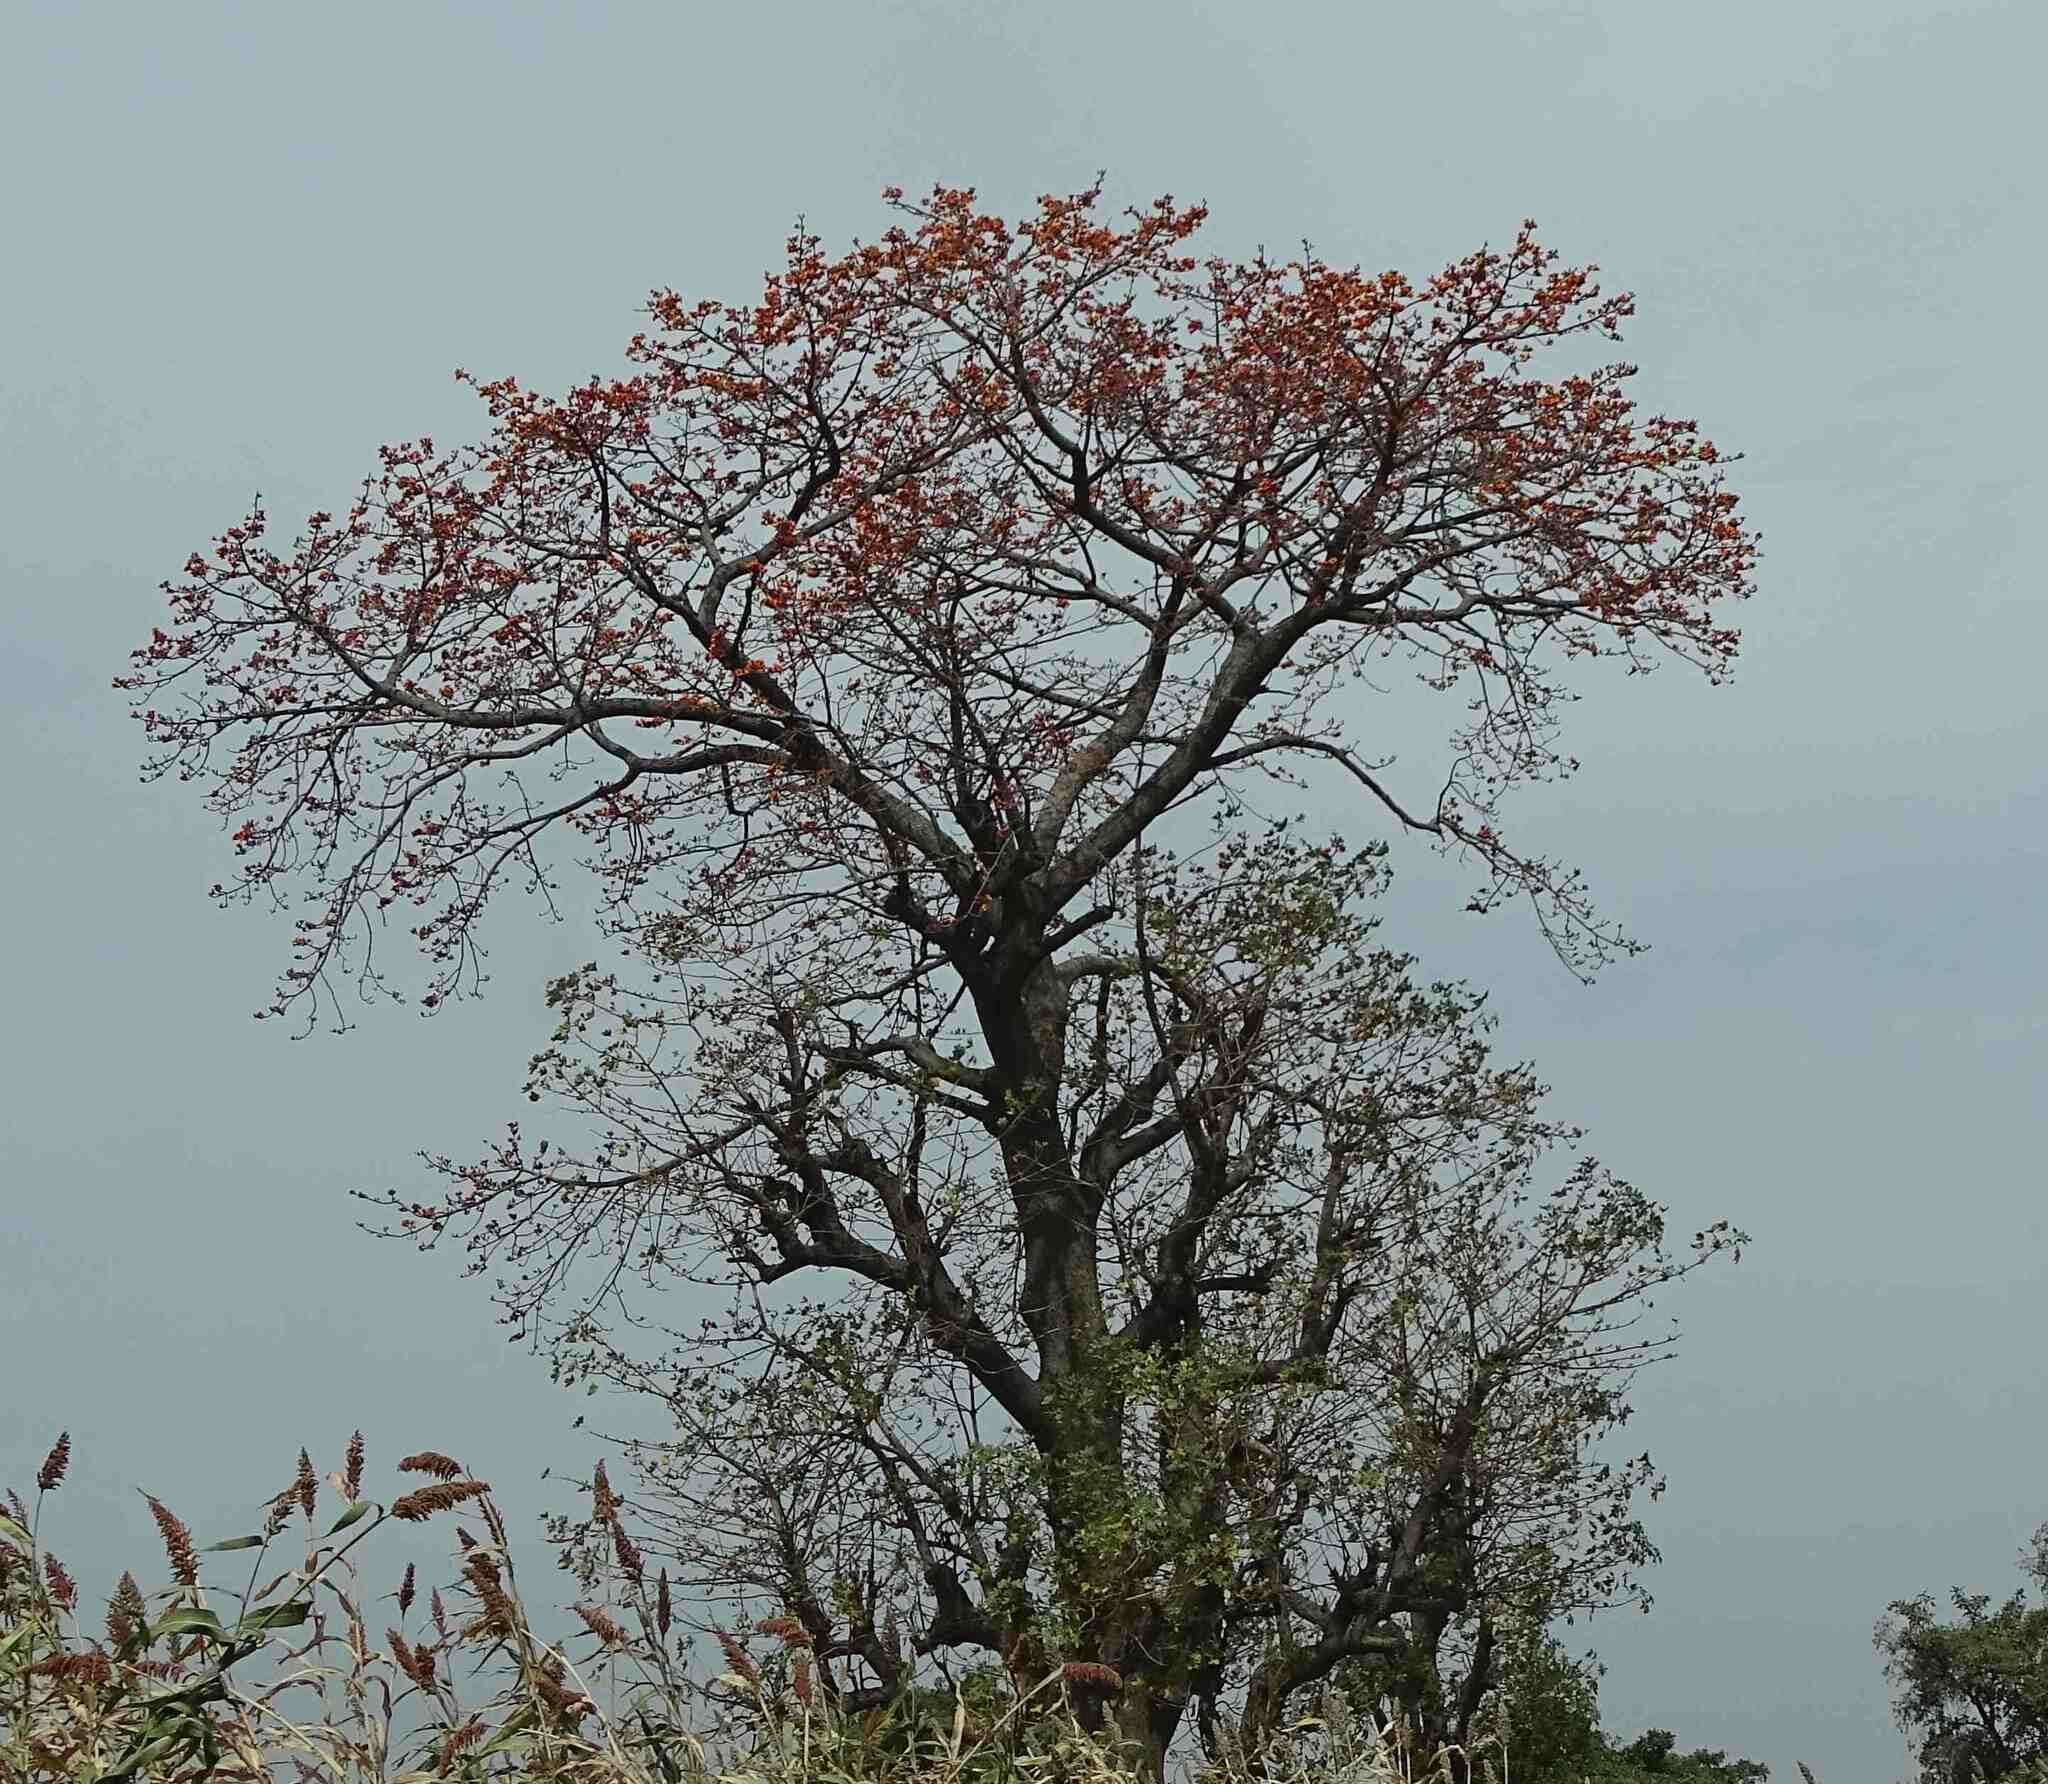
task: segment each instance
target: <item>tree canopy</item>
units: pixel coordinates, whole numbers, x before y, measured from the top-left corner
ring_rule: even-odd
[[[1163,201],[1110,223],[1090,191],[1010,224],[945,188],[837,259],[801,232],[756,304],[656,297],[625,374],[546,398],[507,378],[477,382],[491,426],[479,445],[392,445],[354,503],[274,546],[260,505],[168,585],[172,613],[125,677],[164,771],[202,782],[241,859],[222,897],[303,895],[275,1014],[357,985],[396,996],[373,946],[401,910],[428,963],[427,1008],[482,984],[480,923],[507,884],[556,895],[579,856],[627,969],[566,975],[526,1090],[561,1131],[508,1130],[431,1202],[393,1198],[405,1231],[461,1230],[521,1328],[549,1333],[561,1370],[645,1387],[682,1425],[643,1497],[694,1580],[779,1600],[811,1637],[828,1690],[897,1692],[922,1656],[1058,1667],[1158,1765],[1189,1711],[1208,1736],[1227,1692],[1248,1745],[1272,1738],[1292,1698],[1354,1662],[1390,1667],[1392,1714],[1445,1740],[1472,1722],[1512,1619],[1625,1598],[1649,1544],[1631,1505],[1654,1471],[1594,1449],[1626,1416],[1626,1381],[1665,1341],[1638,1328],[1654,1290],[1736,1239],[1717,1226],[1671,1257],[1658,1206],[1584,1159],[1544,1174],[1576,1134],[1545,1116],[1530,1072],[1490,1061],[1478,1001],[1379,944],[1371,911],[1391,834],[1419,833],[1475,863],[1478,908],[1525,894],[1563,957],[1587,971],[1619,943],[1570,870],[1509,840],[1504,795],[1571,766],[1558,733],[1572,659],[1729,665],[1756,547],[1694,422],[1635,411],[1624,365],[1539,367],[1617,333],[1631,308],[1522,232],[1417,284],[1300,259],[1196,259],[1201,210]],[[1372,675],[1396,659],[1451,702],[1440,762],[1404,784]],[[694,1335],[663,1330],[647,1290],[685,1277],[731,1288],[732,1315]],[[1320,838],[1282,805],[1311,781],[1345,807],[1341,835]]]
[[[2030,1767],[2048,1777],[2048,1602],[2029,1606],[2024,1586],[1994,1608],[1990,1595],[1953,1589],[1949,1596],[1954,1618],[1943,1622],[1931,1593],[1894,1601],[1876,1627],[1875,1640],[1894,1688],[1896,1717],[1915,1743],[1928,1784],[1969,1784],[1973,1777],[1995,1782]],[[2029,1578],[2048,1593],[2048,1523],[2042,1524],[2020,1559]]]

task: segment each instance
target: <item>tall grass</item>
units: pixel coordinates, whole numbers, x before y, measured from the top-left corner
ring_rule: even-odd
[[[1129,1776],[1074,1716],[1069,1686],[1107,1683],[1100,1668],[1062,1668],[999,1704],[956,1697],[948,1718],[896,1709],[841,1715],[816,1687],[804,1628],[792,1617],[768,1618],[747,1632],[717,1631],[727,1670],[700,1682],[685,1667],[666,1572],[650,1577],[601,1468],[593,1481],[593,1515],[610,1533],[612,1566],[553,1641],[538,1633],[522,1595],[504,1522],[487,1483],[440,1451],[409,1454],[396,1467],[409,1481],[385,1503],[366,1496],[361,1433],[324,1482],[303,1450],[288,1486],[258,1504],[257,1529],[201,1548],[172,1508],[150,1498],[170,1583],[145,1591],[127,1570],[103,1609],[89,1615],[70,1571],[47,1545],[43,1517],[72,1463],[68,1435],[60,1437],[37,1472],[32,1504],[10,1491],[0,1528],[0,1778],[88,1784],[253,1784],[292,1779],[342,1784],[413,1784],[427,1780],[553,1779],[568,1784],[1020,1784],[1125,1784]],[[390,1521],[452,1526],[452,1577],[421,1595],[415,1564],[374,1600],[362,1577],[371,1539]],[[1320,1779],[1401,1779],[1398,1755],[1354,1736],[1348,1716],[1332,1700],[1297,1728],[1324,1732]],[[1227,1765],[1204,1774],[1214,1784],[1239,1776]]]

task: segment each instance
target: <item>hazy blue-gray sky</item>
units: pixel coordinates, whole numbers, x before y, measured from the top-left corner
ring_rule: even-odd
[[[1749,454],[1736,476],[1767,549],[1737,685],[1595,677],[1568,734],[1585,772],[1518,809],[1540,845],[1574,856],[1653,953],[1578,987],[1522,915],[1461,916],[1460,879],[1403,850],[1398,937],[1433,970],[1490,984],[1508,1051],[1536,1058],[1608,1162],[1668,1201],[1683,1232],[1724,1213],[1756,1235],[1749,1258],[1678,1295],[1688,1345],[1642,1392],[1636,1430],[1669,1470],[1655,1615],[1600,1629],[1607,1717],[1856,1784],[1905,1770],[1868,1634],[1888,1597],[1960,1581],[2005,1590],[2021,1539],[2048,1514],[2041,880],[2048,805],[2047,619],[2020,530],[2042,507],[2040,7],[1897,0],[1536,0],[1225,4],[441,5],[12,4],[4,8],[0,127],[7,190],[0,302],[0,721],[6,728],[8,1019],[0,1028],[0,1480],[22,1481],[61,1425],[79,1456],[51,1526],[76,1562],[150,1552],[139,1484],[224,1535],[311,1444],[325,1467],[360,1423],[378,1460],[433,1443],[496,1478],[522,1517],[563,1501],[539,1470],[588,1467],[574,1406],[497,1333],[455,1265],[358,1234],[346,1189],[408,1182],[413,1148],[464,1150],[512,1111],[547,972],[585,954],[583,936],[502,928],[494,997],[428,1022],[398,1010],[300,1045],[251,1020],[286,947],[281,923],[204,901],[226,849],[187,793],[135,783],[140,738],[107,684],[158,614],[157,583],[261,489],[278,521],[345,500],[380,440],[473,428],[453,366],[549,385],[613,366],[649,286],[745,296],[799,212],[835,246],[882,229],[881,185],[972,184],[1007,207],[1108,174],[1113,197],[1205,199],[1217,251],[1312,242],[1329,259],[1423,272],[1537,217],[1549,242],[1638,294],[1636,394]]]

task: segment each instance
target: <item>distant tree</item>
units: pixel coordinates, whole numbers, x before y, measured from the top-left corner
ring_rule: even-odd
[[[1539,1600],[1527,1593],[1491,1596],[1485,1608],[1483,1643],[1478,1618],[1454,1619],[1435,1641],[1425,1623],[1401,1652],[1349,1658],[1334,1675],[1351,1714],[1397,1747],[1415,1767],[1433,1771],[1435,1756],[1443,1755],[1454,1779],[1487,1772],[1471,1761],[1491,1759],[1498,1774],[1502,1755],[1514,1784],[1578,1784],[1603,1755],[1597,1700],[1598,1668],[1590,1658],[1574,1658],[1543,1624]]]
[[[2048,1602],[2029,1607],[2024,1586],[1993,1610],[1990,1595],[1953,1589],[1949,1596],[1955,1619],[1941,1621],[1932,1594],[1894,1601],[1876,1627],[1875,1641],[1894,1689],[1895,1716],[1914,1741],[1927,1784],[1966,1784],[1975,1776],[1992,1782],[2034,1767],[2048,1778]],[[2048,1523],[2042,1524],[2021,1557],[2023,1571],[2048,1593]]]
[[[1489,1064],[1475,998],[1415,982],[1363,913],[1384,851],[1357,845],[1368,824],[1425,835],[1479,865],[1478,909],[1523,894],[1580,971],[1620,944],[1569,871],[1506,840],[1502,793],[1572,766],[1557,744],[1565,658],[1728,665],[1756,548],[1694,423],[1634,412],[1622,364],[1535,373],[1538,355],[1614,336],[1631,308],[1522,234],[1418,285],[1301,260],[1195,261],[1185,249],[1203,214],[1165,201],[1112,225],[1088,192],[1012,226],[943,189],[875,243],[833,260],[801,233],[757,304],[658,298],[627,375],[542,398],[508,378],[479,385],[493,428],[479,447],[392,446],[354,504],[274,548],[260,507],[192,561],[126,685],[168,771],[204,781],[244,863],[224,897],[309,890],[276,1012],[382,978],[370,944],[405,909],[432,968],[426,1007],[481,984],[480,916],[510,880],[551,899],[577,840],[632,972],[567,975],[527,1091],[573,1118],[544,1140],[515,1124],[434,1203],[394,1198],[406,1231],[463,1230],[518,1328],[549,1335],[563,1374],[646,1388],[673,1408],[685,1443],[648,1461],[674,1552],[702,1588],[759,1595],[806,1621],[829,1693],[904,1692],[920,1657],[1056,1667],[1158,1767],[1191,1708],[1207,1734],[1228,1688],[1251,1748],[1346,1659],[1414,1659],[1462,1704],[1484,1695],[1496,1625],[1531,1604],[1613,1602],[1651,1549],[1630,1504],[1649,1462],[1601,1459],[1633,1370],[1666,1342],[1637,1328],[1655,1289],[1734,1240],[1721,1226],[1670,1258],[1657,1205],[1587,1163],[1538,1179],[1567,1130],[1541,1116],[1531,1074]],[[1406,790],[1390,774],[1395,709],[1368,678],[1399,658],[1459,704],[1447,754]],[[688,1276],[733,1287],[725,1326],[663,1335],[643,1289]],[[1315,842],[1259,800],[1320,774],[1349,806],[1346,838]]]
[[[1470,1762],[1453,1762],[1452,1774],[1504,1778],[1510,1784],[1650,1784],[1650,1780],[1672,1780],[1676,1784],[1764,1784],[1769,1767],[1704,1748],[1681,1755],[1670,1731],[1653,1729],[1625,1743],[1602,1730],[1598,1686],[1604,1670],[1593,1655],[1573,1656],[1554,1629],[1527,1623],[1500,1644],[1487,1693],[1470,1728],[1459,1737],[1470,1745]],[[1451,1737],[1451,1730],[1433,1730],[1411,1699],[1389,1692],[1365,1662],[1347,1663],[1352,1706],[1409,1750]]]
[[[1683,1755],[1677,1751],[1675,1737],[1667,1730],[1652,1729],[1623,1747],[1604,1742],[1605,1752],[1588,1775],[1597,1784],[1642,1784],[1648,1780],[1670,1780],[1674,1784],[1764,1784],[1770,1768],[1762,1762],[1729,1758],[1724,1750],[1697,1749]]]

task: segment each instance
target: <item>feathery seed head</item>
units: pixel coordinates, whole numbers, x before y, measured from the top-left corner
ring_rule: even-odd
[[[721,1628],[714,1627],[713,1634],[733,1670],[750,1685],[758,1686],[760,1677],[757,1666],[732,1634]]]
[[[776,1636],[786,1648],[807,1647],[813,1645],[811,1636],[794,1616],[785,1613],[777,1616],[760,1620],[755,1626],[759,1633]]]
[[[402,1458],[397,1465],[400,1471],[429,1473],[444,1481],[456,1479],[465,1473],[462,1465],[442,1453],[428,1450],[415,1453]]]
[[[390,1516],[407,1521],[423,1521],[436,1512],[449,1509],[464,1502],[481,1496],[486,1490],[485,1484],[471,1479],[438,1483],[409,1492],[391,1503]]]
[[[627,1535],[621,1522],[614,1516],[610,1525],[616,1559],[620,1568],[636,1586],[642,1583],[644,1572],[643,1559],[640,1552]]]
[[[38,1492],[50,1492],[61,1483],[67,1470],[70,1457],[70,1443],[68,1431],[62,1431],[40,1467],[36,1479]]]
[[[76,1608],[77,1590],[75,1582],[54,1554],[45,1554],[44,1567],[50,1598],[60,1608],[68,1611]]]
[[[590,1631],[610,1646],[623,1646],[627,1640],[626,1631],[601,1607],[580,1603],[572,1607],[578,1617]]]
[[[181,1586],[192,1587],[198,1584],[198,1562],[190,1532],[186,1525],[153,1496],[144,1494],[160,1533],[174,1577]]]

